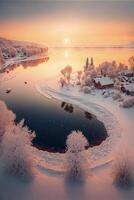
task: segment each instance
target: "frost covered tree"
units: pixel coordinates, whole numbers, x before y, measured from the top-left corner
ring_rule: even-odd
[[[125,64],[121,63],[119,63],[118,67],[117,72],[122,72],[123,70],[127,70],[128,68]]]
[[[1,48],[0,49],[0,68],[1,70],[1,66],[4,62],[4,61]]]
[[[63,78],[61,77],[59,81],[59,82],[61,85],[61,87],[67,86],[65,78]]]
[[[6,131],[7,128],[13,125],[15,119],[15,115],[12,111],[8,110],[4,102],[0,101],[0,143],[2,139],[2,137]]]
[[[133,56],[128,59],[130,66],[133,70],[134,72],[134,56]]]
[[[82,74],[82,70],[78,70],[80,71],[77,71],[77,77],[79,82],[80,82]]]
[[[85,148],[89,145],[87,140],[82,133],[83,132],[77,131],[72,131],[72,132],[68,137],[66,142],[67,148],[66,157],[67,155],[67,178],[74,181],[84,181],[85,176],[87,171],[87,164],[88,166],[87,156],[85,150]]]
[[[29,180],[33,175],[33,171],[34,161],[32,153],[32,146],[31,142],[32,140],[35,136],[35,134],[31,132],[28,128],[24,126],[24,121],[22,120],[21,122],[16,125],[15,124],[8,128],[3,136],[2,143],[1,141],[2,154],[0,159],[1,167],[1,168],[5,174],[17,177],[23,179]]]
[[[92,80],[90,75],[89,75],[85,77],[84,84],[86,86],[92,86],[93,85]]]
[[[71,66],[67,66],[60,71],[63,76],[66,80],[66,82],[70,83],[71,75],[72,71],[72,67]]]

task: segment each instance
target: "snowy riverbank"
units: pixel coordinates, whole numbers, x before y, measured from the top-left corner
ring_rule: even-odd
[[[109,137],[100,145],[96,147],[91,148],[89,151],[90,156],[90,161],[95,164],[95,161],[100,162],[98,161],[107,160],[111,160],[118,147],[123,145],[127,146],[128,144],[130,145],[128,146],[133,145],[133,140],[134,136],[132,135],[132,131],[134,127],[133,121],[134,117],[134,108],[130,108],[128,109],[122,108],[119,106],[119,102],[113,100],[112,97],[106,98],[103,97],[102,92],[101,90],[96,90],[90,94],[85,94],[79,90],[79,87],[77,86],[74,87],[70,86],[67,88],[61,88],[58,83],[54,82],[54,78],[53,80],[39,82],[36,86],[37,89],[40,93],[48,98],[54,98],[74,104],[85,110],[90,112],[96,115],[98,119],[104,123],[106,128],[108,132]]]
[[[84,109],[88,110],[97,116],[97,118],[104,122],[110,136],[99,146],[86,151],[88,158],[89,166],[88,170],[88,174],[85,179],[85,183],[78,185],[67,182],[65,174],[66,168],[65,166],[66,154],[55,153],[51,153],[33,148],[33,154],[35,162],[34,171],[34,178],[29,182],[22,182],[15,178],[0,174],[0,199],[5,200],[18,200],[16,199],[23,200],[56,200],[54,199],[63,200],[102,200],[100,199],[107,200],[133,200],[134,194],[134,190],[126,191],[122,191],[113,184],[112,165],[112,160],[114,159],[117,147],[120,148],[120,144],[131,147],[134,142],[134,137],[132,131],[134,127],[133,124],[134,115],[133,108],[127,109],[119,107],[119,102],[115,101],[110,97],[108,98],[104,98],[99,90],[94,91],[94,93],[90,94],[84,94],[80,92],[78,87],[72,87],[61,89],[57,83],[53,80],[43,81],[37,83],[36,87],[41,94],[47,97],[51,98],[55,98],[73,103]]]
[[[48,47],[43,44],[38,44],[30,42],[19,41],[11,40],[3,38],[0,38],[0,70],[2,70],[8,67],[9,67],[14,64],[19,64],[20,62],[29,61],[33,61],[40,58],[40,59],[45,57],[47,56],[48,48]]]
[[[15,64],[18,64],[22,62],[30,61],[34,61],[39,59],[43,59],[46,58],[47,60],[48,56],[44,54],[38,54],[36,55],[35,55],[28,57],[27,56],[23,57],[17,57],[11,58],[5,61],[5,63],[0,66],[0,71],[2,71],[8,68],[11,68],[9,67]]]

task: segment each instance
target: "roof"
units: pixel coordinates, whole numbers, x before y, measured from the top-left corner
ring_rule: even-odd
[[[100,83],[101,85],[102,86],[114,84],[113,80],[109,77],[101,77],[97,78],[94,78],[94,79],[96,83]]]

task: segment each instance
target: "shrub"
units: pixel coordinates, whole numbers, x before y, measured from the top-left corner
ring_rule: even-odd
[[[115,92],[112,97],[114,99],[112,100],[117,100],[121,98],[122,97],[120,93],[121,92]]]
[[[4,134],[7,128],[11,126],[13,123],[15,119],[15,115],[12,111],[8,110],[4,102],[0,101],[0,143],[2,138],[2,137]]]
[[[67,178],[68,178],[73,181],[84,181],[84,180],[86,173],[87,165],[88,163],[85,151],[85,147],[88,146],[88,142],[87,140],[82,133],[83,132],[77,131],[72,131],[72,132],[68,137],[66,142],[67,148],[67,153],[66,151],[67,159]]]
[[[91,88],[87,86],[84,86],[82,89],[82,91],[86,94],[90,94],[91,92]]]
[[[126,100],[124,100],[120,106],[126,108],[128,108],[134,106],[134,97],[131,97]]]
[[[33,167],[34,161],[33,163],[32,148],[31,142],[34,137],[35,137],[34,133],[31,133],[28,128],[24,126],[24,121],[22,120],[19,124],[15,125],[15,124],[10,127],[11,128],[7,130],[3,136],[3,139],[1,145],[2,149],[1,162],[3,171],[7,174],[18,177],[19,178],[29,179],[30,178],[33,176]]]
[[[113,170],[114,178],[114,183],[118,186],[123,188],[127,188],[125,189],[132,187],[134,183],[134,176],[133,169],[134,171],[133,165],[131,159],[128,155],[125,155],[121,154],[123,155],[118,156],[115,161],[114,166],[114,172]]]

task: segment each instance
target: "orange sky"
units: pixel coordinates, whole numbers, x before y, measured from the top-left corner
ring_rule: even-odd
[[[53,11],[50,5],[47,5],[51,12],[46,14],[42,13],[38,15],[33,12],[28,11],[29,16],[25,16],[25,11],[22,12],[23,14],[20,18],[19,13],[13,14],[11,13],[6,19],[6,17],[0,20],[0,26],[2,27],[0,30],[0,36],[13,39],[31,41],[39,42],[43,42],[50,46],[64,46],[62,45],[71,46],[83,46],[88,45],[86,46],[113,45],[124,45],[130,43],[134,41],[134,28],[133,21],[127,11],[126,17],[122,15],[123,9],[118,13],[113,11],[113,15],[108,13],[106,5],[104,8],[104,17],[102,7],[100,13],[100,8],[96,8],[97,4],[92,6],[96,9],[94,13],[89,4],[90,11],[89,13],[87,9],[87,13],[83,11],[86,10],[86,5],[82,10],[80,6],[78,11],[74,12],[75,11],[75,3],[70,8],[74,7],[69,13],[65,10],[64,14],[64,9],[65,5],[63,5],[61,9],[53,6]],[[68,37],[68,42],[66,45],[63,41]],[[110,13],[112,9],[108,7]],[[62,12],[59,12],[58,8],[62,10]],[[17,15],[19,16],[17,19]]]

